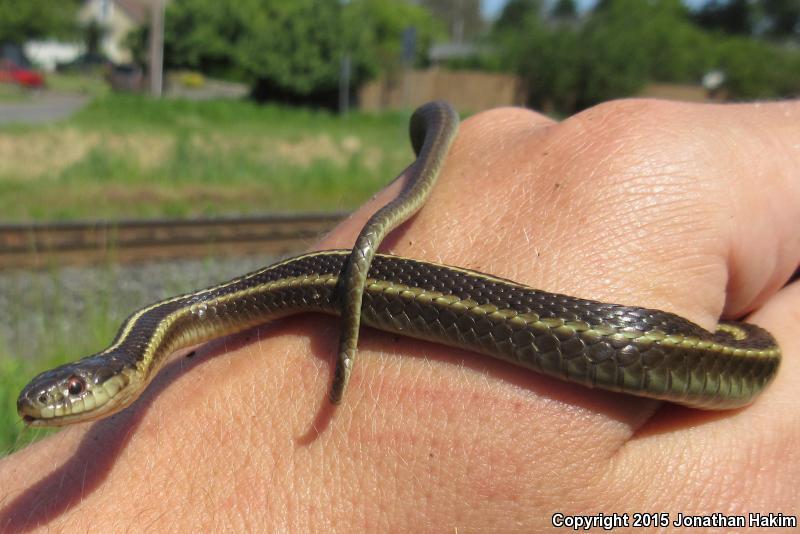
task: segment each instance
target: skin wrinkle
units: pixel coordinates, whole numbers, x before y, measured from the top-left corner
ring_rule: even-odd
[[[651,450],[657,442],[653,439],[629,442],[627,454],[634,457],[642,454],[654,457],[670,457],[662,452],[677,444],[692,443],[705,446],[710,451],[723,450],[739,456],[723,462],[715,462],[721,467],[739,466],[728,487],[717,483],[710,486],[722,491],[715,501],[724,503],[730,496],[747,505],[732,510],[770,508],[769,503],[782,500],[786,495],[787,488],[782,488],[773,477],[761,475],[766,472],[785,472],[787,468],[796,471],[797,462],[792,462],[798,431],[796,422],[782,420],[779,428],[775,426],[775,412],[780,410],[774,402],[770,404],[769,400],[782,392],[781,383],[790,380],[796,373],[797,359],[786,359],[781,373],[777,376],[772,388],[766,391],[762,398],[746,410],[738,412],[731,418],[712,422],[715,432],[710,436],[703,437],[709,432],[699,433],[705,427],[696,427],[658,441],[661,449],[661,454]],[[796,354],[797,343],[794,338],[778,336],[786,354]],[[747,429],[748,443],[742,443],[743,436],[734,431],[736,420],[748,418]],[[797,318],[783,312],[780,319],[793,329]],[[799,286],[790,287],[777,297],[787,299],[793,292],[797,297]],[[762,315],[771,313],[768,309],[758,313],[754,319],[763,324],[769,322],[769,318]],[[712,474],[698,480],[697,486],[702,486],[704,479],[713,481]],[[618,463],[620,467],[628,464],[623,456]],[[747,475],[748,466],[753,467],[749,473],[758,472],[759,476]],[[784,413],[796,413],[793,405]],[[710,462],[701,458],[697,463],[703,465]],[[760,489],[763,497],[756,499]]]
[[[651,477],[655,475],[664,483],[671,482],[685,487],[691,483],[691,478],[697,472],[686,462],[686,440],[681,448],[669,448],[665,447],[658,451],[653,450],[650,464],[646,466],[646,471],[642,473],[642,466],[635,462],[630,462],[631,447],[626,446],[620,449],[616,455],[609,459],[608,468],[599,480],[599,487],[609,488],[607,497],[611,503],[624,503],[629,497],[628,491],[636,491],[642,502],[649,502],[651,507],[659,507],[664,510],[670,510],[669,503],[661,502],[663,490],[661,485],[653,484],[626,484],[637,480],[641,477]],[[658,448],[658,444],[652,448]]]
[[[774,235],[789,248],[797,238],[795,233],[794,239],[781,231],[796,226],[800,221],[792,211],[780,208],[786,203],[786,195],[776,196],[773,191],[786,191],[790,198],[796,198],[800,193],[797,177],[800,176],[800,166],[797,150],[792,154],[792,139],[800,139],[797,128],[785,127],[763,127],[764,118],[785,106],[778,105],[763,108],[759,115],[740,114],[735,121],[727,121],[726,126],[739,128],[743,133],[729,163],[734,169],[733,175],[738,165],[749,173],[755,169],[772,186],[754,190],[755,198],[747,197],[738,197],[739,202],[751,206],[753,201],[769,193],[768,198],[774,199],[768,205],[774,217],[779,219],[770,232],[758,231],[764,237]],[[748,250],[742,243],[749,241],[748,236],[758,230],[757,225],[763,224],[761,220],[756,219],[749,222],[755,226],[745,225],[739,226],[733,248],[731,279],[748,280],[748,273],[739,273],[740,265],[748,265]],[[751,144],[744,141],[751,137],[754,130],[764,135],[756,137]],[[744,284],[735,281],[740,292],[744,289]],[[733,302],[730,307],[742,308],[741,303]],[[774,277],[769,287],[777,287]],[[759,164],[768,165],[767,170],[762,170]],[[750,298],[752,294],[746,293],[743,298]],[[769,158],[762,157],[766,153],[771,154]],[[769,289],[763,288],[762,293]]]
[[[643,178],[636,178],[637,173],[642,173],[641,167],[637,170],[636,164],[628,171],[632,177],[633,176],[636,181],[646,184],[644,189],[648,188],[652,189],[651,183],[656,174],[651,171],[644,173]],[[618,181],[611,189],[607,188],[604,190],[607,197],[615,195],[614,191],[621,190],[625,187],[629,187],[630,184],[626,183],[624,179],[622,181]],[[626,142],[618,139],[616,142],[616,148],[612,144],[612,148],[603,147],[602,153],[614,155],[615,151],[615,148],[622,150]],[[702,322],[708,327],[713,325],[713,321],[707,319]],[[657,204],[661,199],[656,200],[654,197],[655,208],[659,209],[662,207]],[[612,156],[607,156],[603,159],[601,159],[601,164],[597,165],[597,168],[602,168],[602,162]],[[618,173],[608,173],[618,178]],[[617,162],[621,159],[618,157],[613,161]],[[604,201],[600,200],[598,204],[602,205]],[[659,225],[653,225],[658,229]],[[643,226],[649,223],[642,223]],[[630,163],[626,165],[630,168]],[[708,315],[713,317],[713,313]],[[623,158],[623,167],[625,162]],[[626,226],[622,226],[624,228],[628,229]],[[670,165],[671,168],[674,165]],[[635,260],[633,260],[634,264]]]

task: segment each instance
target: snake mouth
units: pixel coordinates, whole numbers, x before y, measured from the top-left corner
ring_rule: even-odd
[[[33,413],[21,413],[23,423],[32,427],[58,427],[76,423],[89,422],[112,414],[126,407],[128,405],[120,395],[119,401],[115,398],[98,408],[60,415],[52,415],[40,411]]]
[[[86,422],[94,420],[105,415],[106,413],[96,416],[83,413],[79,413],[55,417],[46,418],[29,415],[23,415],[22,418],[23,422],[28,426],[35,427],[58,427],[80,422]]]
[[[84,391],[78,396],[72,398],[62,395],[58,401],[48,402],[48,396],[44,394],[31,396],[23,392],[17,404],[18,412],[25,424],[29,426],[40,427],[51,427],[62,426],[75,423],[92,421],[112,414],[128,406],[132,400],[129,386],[131,381],[125,372],[112,377],[101,384],[96,384],[90,389]]]

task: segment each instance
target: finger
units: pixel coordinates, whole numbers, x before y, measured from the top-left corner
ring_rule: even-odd
[[[753,404],[740,410],[720,413],[689,411],[679,407],[666,407],[616,453],[609,465],[608,479],[618,482],[618,488],[640,489],[619,495],[622,501],[634,494],[642,507],[661,505],[686,511],[698,506],[713,509],[738,503],[752,510],[763,508],[778,509],[796,504],[796,492],[791,489],[800,475],[800,464],[794,460],[797,442],[800,438],[800,414],[796,408],[800,377],[800,339],[796,334],[800,313],[800,284],[796,283],[781,290],[749,319],[768,329],[776,338],[783,352],[781,366],[774,380]],[[674,469],[676,461],[681,465],[679,480]]]
[[[725,315],[737,317],[757,308],[784,285],[800,263],[800,127],[800,102],[708,107],[706,113],[710,114],[706,123],[713,124],[719,133],[713,141],[729,148],[723,152],[727,157],[716,163],[722,188],[717,192],[731,207],[730,220],[721,223],[727,225],[729,242],[728,283]]]
[[[797,393],[800,389],[800,338],[797,334],[800,321],[800,282],[795,282],[782,289],[765,303],[763,307],[747,319],[761,325],[774,335],[782,352],[782,361],[774,382],[766,390],[752,409],[776,422],[787,436],[793,432],[795,439],[791,442],[796,444],[796,439],[800,439],[800,414],[797,410]]]

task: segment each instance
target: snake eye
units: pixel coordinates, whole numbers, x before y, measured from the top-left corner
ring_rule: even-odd
[[[67,390],[70,395],[78,395],[85,390],[85,382],[80,377],[74,376],[68,380],[67,385]]]

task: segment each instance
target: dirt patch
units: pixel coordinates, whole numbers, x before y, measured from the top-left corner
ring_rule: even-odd
[[[214,153],[229,154],[243,151],[247,152],[259,150],[262,142],[261,137],[251,136],[234,136],[218,134],[212,134],[208,135],[195,135],[191,137],[190,142],[192,148],[204,153]]]
[[[296,165],[307,167],[319,160],[326,160],[340,166],[345,166],[353,155],[362,150],[362,141],[356,136],[347,136],[337,142],[330,136],[325,134],[304,138],[295,142],[280,141],[271,145],[278,156],[283,158]]]
[[[258,161],[264,163],[271,163],[282,161],[299,167],[306,168],[321,160],[327,161],[341,167],[347,165],[353,155],[362,151],[366,165],[376,167],[382,162],[382,151],[376,148],[366,148],[359,137],[351,135],[346,136],[339,140],[325,134],[303,137],[298,140],[290,141],[260,136],[228,136],[213,134],[192,137],[191,142],[192,147],[202,152],[212,152],[224,154],[241,153],[253,154]]]
[[[168,160],[174,149],[175,141],[173,137],[164,135],[144,134],[134,134],[122,136],[116,135],[105,138],[103,144],[112,152],[120,156],[134,159],[140,168],[149,170],[156,168]]]
[[[99,134],[89,134],[72,129],[58,131],[52,130],[27,134],[13,134],[4,133],[0,134],[0,177],[7,177],[29,179],[53,172],[57,172],[75,163],[84,157],[99,141]]]
[[[71,129],[57,130],[53,129],[34,133],[10,134],[4,133],[0,134],[0,178],[25,179],[36,179],[56,174],[77,163],[94,149],[100,147],[109,151],[111,155],[133,159],[141,168],[155,168],[169,158],[174,146],[174,140],[170,136],[137,134],[125,135],[103,135]]]
[[[102,189],[102,196],[111,203],[154,204],[162,203],[166,201],[180,201],[188,203],[208,201],[243,201],[252,199],[254,192],[251,188],[232,188],[224,186],[211,186],[191,185],[176,189],[153,186],[149,187],[145,186],[110,186]],[[259,187],[259,193],[266,194],[267,188]]]

